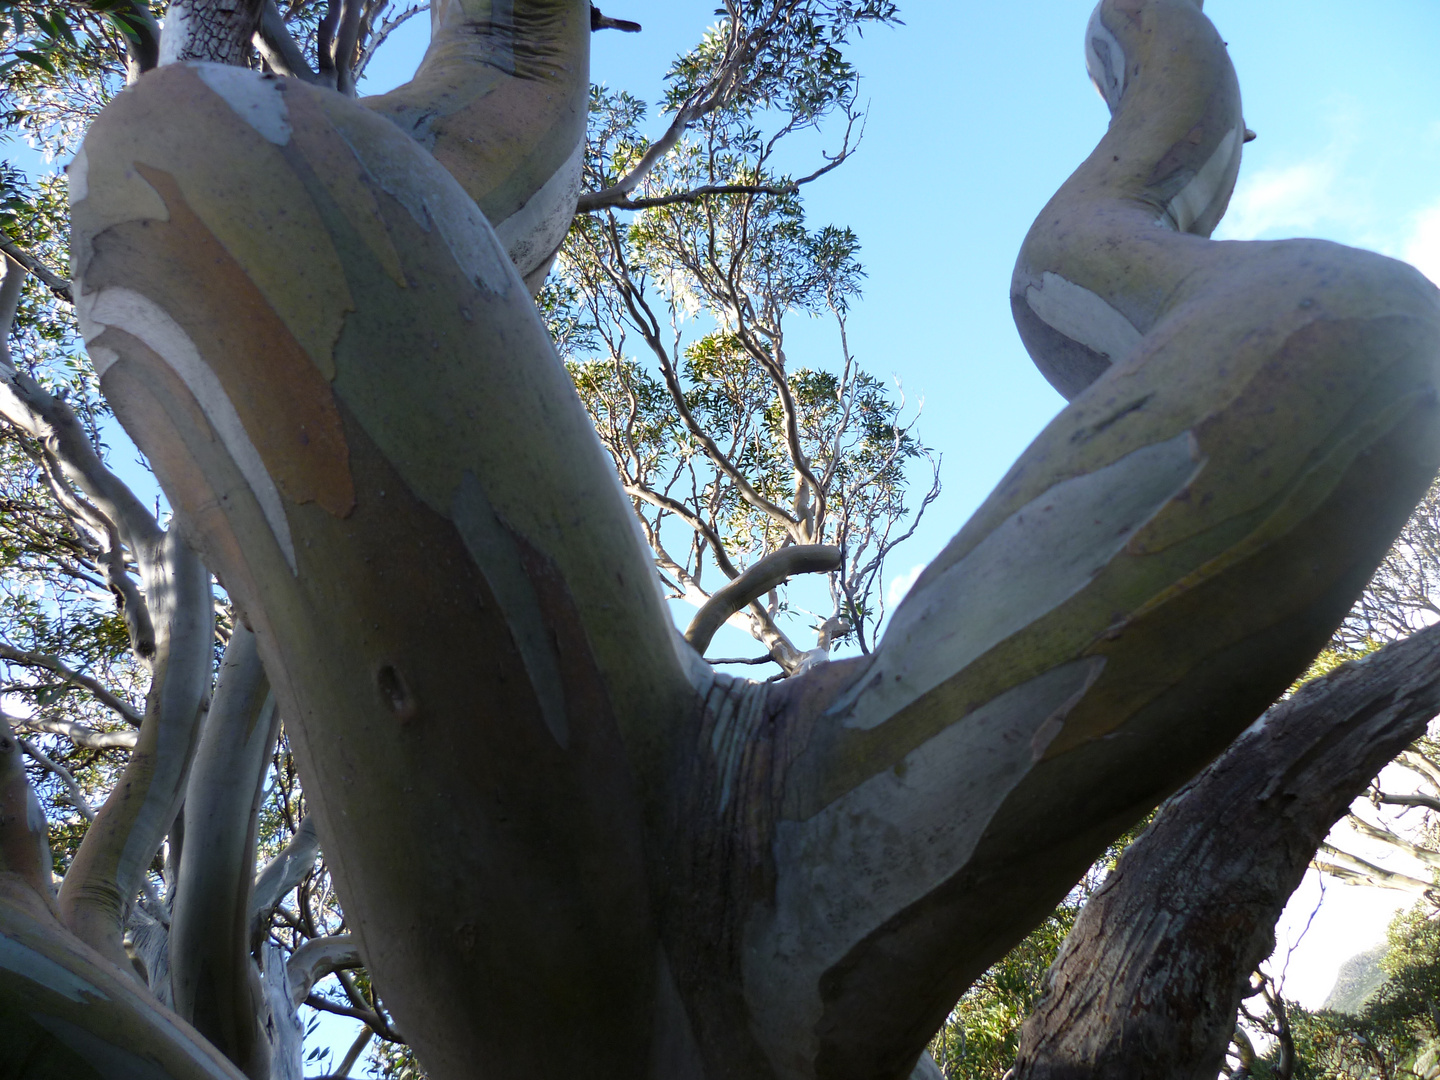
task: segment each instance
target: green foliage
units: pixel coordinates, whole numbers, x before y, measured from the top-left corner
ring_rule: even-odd
[[[1020,1029],[1044,993],[1047,973],[1087,899],[1111,872],[1124,851],[1153,819],[1152,815],[1112,843],[1052,913],[1025,938],[967,989],[930,1045],[930,1053],[948,1080],[1002,1080],[1013,1063],[1018,1049]]]
[[[844,550],[844,566],[829,576],[823,608],[801,613],[781,590],[752,621],[752,632],[789,671],[801,655],[778,620],[807,614],[825,648],[847,637],[867,652],[884,609],[880,586],[886,557],[938,492],[930,453],[916,436],[902,396],[859,366],[847,347],[846,318],[864,277],[856,235],[840,225],[810,226],[795,180],[775,167],[786,137],[839,111],[852,124],[856,74],[842,54],[849,37],[868,24],[895,22],[893,4],[769,0],[738,5],[669,71],[664,108],[694,113],[690,130],[631,191],[640,213],[607,210],[577,218],[539,303],[598,431],[637,510],[671,595],[697,603],[753,562],[789,544],[836,544]],[[634,95],[593,88],[585,186],[597,191],[619,184],[651,149],[641,130],[648,110]],[[790,319],[822,318],[834,321],[838,348],[834,362],[796,364],[786,352]],[[909,467],[920,459],[930,464],[932,484],[918,504],[909,497]]]
[[[1381,964],[1387,980],[1356,1015],[1329,1010],[1309,1011],[1292,1002],[1284,1002],[1285,1015],[1296,1049],[1294,1080],[1389,1080],[1436,1075],[1436,1052],[1440,1045],[1440,923],[1433,905],[1423,903],[1396,916],[1388,931],[1388,950]],[[1252,1069],[1256,1080],[1276,1079],[1278,1050],[1274,1049]]]

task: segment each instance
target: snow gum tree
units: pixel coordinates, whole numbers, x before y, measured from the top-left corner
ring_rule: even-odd
[[[1071,399],[917,582],[869,656],[809,665],[776,684],[719,675],[673,627],[630,502],[531,298],[575,211],[626,199],[635,185],[580,195],[591,26],[604,20],[583,0],[452,0],[432,6],[432,44],[412,83],[374,100],[351,97],[363,4],[332,4],[308,53],[278,31],[269,6],[194,2],[173,6],[151,70],[105,107],[70,167],[72,299],[104,395],[152,464],[176,512],[165,530],[74,443],[73,411],[18,367],[6,369],[7,410],[96,514],[96,551],[128,552],[143,578],[145,619],[129,631],[151,680],[134,756],[52,897],[42,820],[5,738],[0,993],[8,1035],[51,1074],[264,1075],[278,1058],[271,990],[237,957],[252,901],[206,904],[172,923],[175,1015],[150,993],[123,946],[122,914],[175,815],[187,772],[233,781],[193,809],[226,842],[204,842],[193,877],[250,896],[248,827],[276,713],[282,716],[355,950],[430,1076],[563,1076],[578,1058],[599,1077],[907,1077],[961,990],[1044,917],[1107,844],[1232,741],[1303,669],[1341,620],[1439,465],[1440,293],[1403,263],[1321,242],[1212,244],[1239,167],[1245,130],[1233,68],[1197,0],[1103,0],[1085,34],[1090,70],[1115,115],[1101,143],[1042,212],[1019,254],[1011,300],[1022,336],[1045,375]],[[734,6],[720,82],[763,64],[762,36],[865,13],[867,6],[795,2]],[[210,662],[208,566],[239,613],[214,701],[202,723]],[[778,364],[764,318],[744,309],[726,326]],[[802,534],[822,491],[804,481],[786,512]],[[232,64],[259,28],[270,72]],[[682,130],[706,112],[703,92],[676,112]]]

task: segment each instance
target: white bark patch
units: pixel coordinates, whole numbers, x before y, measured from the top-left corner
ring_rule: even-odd
[[[832,706],[827,714],[843,716],[846,728],[874,728],[964,669],[977,658],[1076,595],[1122,550],[1131,536],[1192,481],[1204,465],[1194,458],[1188,430],[1166,441],[1141,448],[1096,471],[1060,482],[1005,520],[965,556],[919,590],[912,590],[894,615],[869,674]]]
[[[83,144],[65,170],[68,183],[70,205],[73,207],[88,196],[88,159]]]
[[[1162,222],[1180,232],[1186,232],[1217,198],[1234,162],[1241,155],[1244,139],[1243,124],[1233,128],[1222,140],[1198,172],[1166,206]]]
[[[163,22],[158,54],[158,65],[162,66],[179,61],[192,34],[187,13],[187,5],[179,3],[172,3]]]
[[[754,1024],[763,1046],[782,1047],[793,1042],[795,1032],[813,1032],[822,1011],[817,976],[834,965],[866,936],[963,869],[1000,805],[1032,767],[1031,740],[1040,725],[1089,686],[1106,661],[1096,657],[1069,662],[1006,692],[950,726],[907,755],[901,763],[872,777],[805,821],[782,821],[773,846],[777,874],[774,913],[746,926],[744,978]],[[799,1060],[776,1063],[779,1076],[812,1076]]]
[[[98,988],[45,955],[6,935],[0,933],[0,967],[26,979],[76,1003],[109,999]]]
[[[1117,109],[1127,82],[1127,61],[1125,53],[1118,41],[1101,19],[1101,5],[1097,5],[1090,18],[1086,34],[1085,57],[1087,72],[1109,107],[1112,113]]]
[[[1040,284],[1028,286],[1025,293],[1028,306],[1042,321],[1072,340],[1106,357],[1114,364],[1136,348],[1142,336],[1138,329],[1120,312],[1099,295],[1053,272],[1045,271],[1041,276]]]
[[[554,640],[542,616],[539,601],[512,538],[473,473],[466,470],[456,491],[450,515],[469,553],[491,589],[522,660],[539,703],[545,725],[561,749],[568,748],[568,720],[562,679]]]
[[[84,313],[76,312],[87,343],[107,326],[114,326],[138,338],[164,359],[187,386],[251,489],[290,568],[298,574],[294,546],[278,490],[220,382],[181,327],[157,304],[132,290],[112,286],[89,297]]]
[[[449,173],[432,158],[407,139],[404,152],[395,153],[394,144],[383,143],[366,153],[366,143],[354,139],[339,116],[332,118],[339,133],[375,184],[400,202],[425,232],[436,228],[465,276],[480,288],[500,296],[519,280],[508,254],[502,248],[489,221]]]
[[[581,170],[584,146],[583,141],[577,144],[568,159],[521,208],[494,226],[498,240],[506,249],[522,277],[526,277],[541,266],[562,242],[573,219],[581,185]]]
[[[188,65],[231,109],[268,141],[281,146],[289,142],[292,132],[284,96],[283,81],[279,78],[228,65],[194,61]]]

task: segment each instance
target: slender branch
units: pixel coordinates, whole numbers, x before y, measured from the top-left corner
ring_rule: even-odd
[[[1347,818],[1347,823],[1358,832],[1380,841],[1388,846],[1404,852],[1430,867],[1440,867],[1440,852],[1416,844],[1388,829],[1371,824],[1352,812]]]
[[[743,574],[715,592],[693,620],[685,633],[686,640],[702,657],[715,633],[732,615],[797,574],[832,571],[841,565],[842,556],[839,548],[827,545],[796,545],[774,552],[758,561]]]
[[[1381,804],[1392,805],[1407,807],[1421,807],[1435,811],[1440,812],[1440,798],[1423,794],[1395,795],[1381,792],[1375,799]]]
[[[375,53],[394,31],[417,14],[428,11],[430,6],[429,2],[422,2],[411,6],[393,18],[385,21],[367,41],[363,48],[359,59],[355,67],[355,77],[358,82]]]
[[[289,30],[274,0],[266,0],[261,12],[260,22],[253,38],[253,44],[272,70],[285,76],[297,78],[308,83],[318,84],[322,81],[305,59],[303,51]]]
[[[143,719],[140,713],[95,679],[71,668],[53,654],[24,651],[0,641],[0,660],[43,669],[58,675],[66,682],[89,691],[103,705],[115,712],[131,725],[138,727]]]
[[[0,235],[0,251],[40,279],[57,298],[73,303],[71,284],[69,280],[55,273],[42,262],[19,247],[7,238]]]
[[[337,90],[353,98],[356,92],[354,67],[363,11],[361,0],[345,0],[335,44],[335,62]]]
[[[360,1055],[370,1043],[376,1033],[367,1024],[357,1036],[344,1056],[332,1076],[337,1077],[348,1077],[352,1069],[358,1060]]]
[[[96,750],[119,749],[133,749],[138,741],[138,734],[135,730],[103,731],[70,721],[39,717],[17,718],[11,717],[12,724],[18,729],[34,732],[61,735],[79,747]]]
[[[581,194],[577,204],[577,213],[585,213],[622,203],[656,166],[678,143],[692,123],[725,103],[731,95],[756,43],[769,31],[771,25],[779,16],[781,9],[777,8],[766,21],[742,37],[738,19],[732,18],[730,40],[727,44],[725,61],[688,103],[680,108],[664,134],[650,146],[631,170],[614,185],[599,192]]]
[[[18,741],[25,754],[57,777],[66,789],[68,801],[87,821],[93,823],[97,814],[90,805],[78,783],[68,769],[54,761],[27,739],[19,739]]]
[[[361,1009],[331,1001],[313,992],[305,996],[302,1003],[314,1009],[362,1021],[373,1029],[383,1025],[383,1021],[374,1010]]]
[[[1418,895],[1429,895],[1435,888],[1434,883],[1425,881],[1406,874],[1390,871],[1364,859],[1327,844],[1321,844],[1319,850],[1330,856],[1333,861],[1324,859],[1318,855],[1312,860],[1312,865],[1318,870],[1343,881],[1366,884],[1408,892]]]

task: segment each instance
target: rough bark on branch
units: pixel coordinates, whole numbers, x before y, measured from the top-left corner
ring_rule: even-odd
[[[1022,1029],[1015,1080],[1213,1080],[1220,1067],[1251,972],[1274,949],[1273,926],[1328,831],[1381,768],[1422,733],[1440,707],[1440,628],[1431,628],[1317,679],[1269,711],[1202,774],[1170,799],[1083,910],[1047,977],[1047,993]]]

